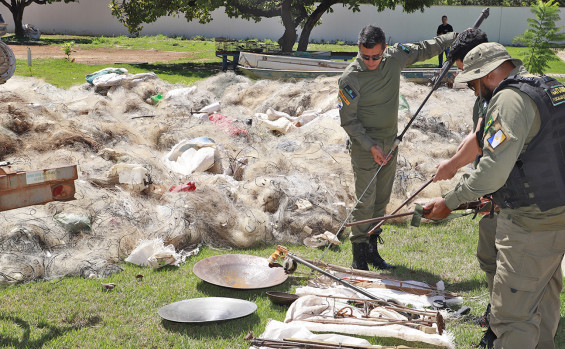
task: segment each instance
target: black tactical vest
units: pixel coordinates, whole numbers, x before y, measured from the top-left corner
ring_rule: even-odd
[[[496,204],[503,208],[516,208],[536,204],[542,212],[565,204],[565,86],[551,77],[523,77],[516,75],[507,78],[493,91],[493,95],[505,88],[511,87],[516,88],[525,93],[535,102],[540,113],[541,123],[539,132],[531,141],[527,147],[526,151],[519,156],[504,186],[494,193],[493,197]]]

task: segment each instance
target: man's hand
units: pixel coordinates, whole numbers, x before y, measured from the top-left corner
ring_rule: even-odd
[[[382,150],[381,147],[375,144],[370,149],[370,150],[375,162],[380,165],[386,165],[392,156],[392,154],[387,157],[386,156]]]
[[[445,160],[440,163],[437,167],[437,171],[434,177],[433,182],[437,182],[437,181],[450,179],[454,177],[457,172],[458,168],[457,166],[453,165],[451,159],[449,160]]]
[[[450,179],[454,177],[458,169],[474,161],[476,157],[482,153],[482,151],[478,145],[476,138],[475,133],[469,133],[464,139],[459,146],[454,156],[447,160],[442,161],[437,167],[438,169],[433,181],[436,182],[442,180]]]
[[[424,207],[424,218],[437,220],[442,219],[448,216],[452,211],[447,207],[443,198],[439,197],[434,199]]]

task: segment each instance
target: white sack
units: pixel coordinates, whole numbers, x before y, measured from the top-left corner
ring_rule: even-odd
[[[169,153],[165,156],[164,163],[170,169],[178,173],[185,175],[189,175],[195,172],[202,172],[208,170],[213,166],[216,153],[216,146],[212,139],[205,137],[201,137],[189,140],[184,140],[175,145]]]
[[[166,265],[173,265],[178,266],[183,260],[182,256],[176,253],[173,245],[164,246],[163,240],[159,238],[160,239],[145,240],[141,241],[138,245],[125,260],[127,262],[142,266],[150,266],[156,269]]]

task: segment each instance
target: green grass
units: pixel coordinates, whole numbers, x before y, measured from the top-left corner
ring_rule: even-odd
[[[305,277],[310,276],[310,269],[302,265],[282,284],[268,289],[238,290],[219,287],[200,280],[191,272],[195,263],[206,257],[227,253],[237,253],[268,257],[274,250],[274,244],[246,250],[221,251],[204,248],[199,255],[192,257],[180,267],[167,267],[157,270],[124,264],[124,271],[102,280],[69,278],[48,282],[35,282],[0,288],[0,346],[10,348],[182,348],[246,348],[250,345],[243,339],[250,330],[257,337],[264,331],[268,318],[283,321],[287,307],[272,305],[264,293],[269,290],[292,292],[299,286],[306,284]],[[460,293],[464,298],[464,304],[471,307],[473,316],[481,315],[488,301],[485,280],[474,255],[477,242],[477,221],[464,217],[442,224],[423,224],[417,228],[406,225],[387,225],[383,234],[386,243],[380,249],[387,260],[398,265],[393,275],[434,283],[444,279],[447,290]],[[249,300],[257,304],[257,311],[251,315],[237,320],[196,325],[169,322],[160,318],[157,312],[160,307],[180,300],[201,297],[225,297]],[[476,325],[460,320],[449,320],[446,328],[454,333],[457,348],[470,348],[480,340],[483,331]],[[340,265],[348,265],[351,260],[351,244],[346,238],[340,247],[328,251],[323,261]],[[372,344],[391,345],[406,345],[428,348],[433,347],[424,343],[410,343],[392,338],[372,338],[367,338]],[[558,348],[565,346],[565,295],[561,296],[561,323],[556,340]],[[323,251],[299,246],[287,246],[297,255],[309,258],[319,258]],[[116,286],[111,292],[103,289],[100,282],[114,282]],[[144,276],[140,282],[135,276],[139,274]]]
[[[68,88],[74,85],[86,83],[85,76],[96,71],[113,66],[127,69],[132,74],[154,72],[163,80],[173,83],[180,83],[188,85],[197,81],[214,75],[221,70],[221,63],[194,63],[184,60],[164,63],[144,64],[89,65],[79,64],[68,61],[64,59],[34,59],[31,67],[27,67],[27,61],[23,60],[17,60],[15,75],[40,78],[53,85],[62,88]]]
[[[221,59],[215,55],[215,40],[189,39],[178,37],[173,38],[162,35],[133,38],[125,36],[107,37],[48,35],[42,35],[39,40],[19,39],[12,35],[3,36],[2,41],[10,45],[54,45],[61,46],[72,41],[76,46],[82,49],[109,48],[174,51],[189,52],[193,53],[193,57],[176,61],[151,64],[126,64],[114,65],[128,69],[131,73],[154,72],[163,80],[173,83],[189,84],[217,73],[221,70]],[[22,76],[32,76],[44,79],[45,81],[58,87],[65,88],[84,83],[86,75],[100,69],[108,67],[108,65],[88,65],[69,62],[63,59],[34,59],[31,67],[27,67],[27,60],[18,60],[15,74]],[[311,43],[308,50],[349,51],[357,51],[357,46],[340,43]],[[565,62],[559,59],[550,63],[549,73],[565,74]],[[437,56],[415,64],[411,67],[437,67]],[[526,53],[527,48],[519,47],[506,47],[511,55],[519,58]],[[558,80],[565,82],[565,78],[558,78]]]
[[[190,40],[182,38],[170,38],[163,35],[131,38],[125,36],[113,37],[70,36],[52,35],[42,35],[39,40],[18,40],[14,35],[2,37],[2,41],[10,45],[52,45],[61,46],[66,43],[74,42],[76,47],[83,49],[110,48],[146,50],[155,50],[189,52],[193,54],[190,58],[167,62],[148,64],[116,64],[112,66],[128,69],[130,73],[134,74],[148,72],[155,72],[163,80],[174,83],[190,84],[201,79],[211,76],[221,71],[221,59],[215,55],[215,41]],[[68,88],[74,85],[85,83],[85,76],[95,71],[108,67],[110,65],[88,65],[71,62],[64,59],[33,59],[31,68],[27,66],[27,60],[18,60],[15,75],[24,76],[31,76],[43,79],[50,84],[62,88]]]

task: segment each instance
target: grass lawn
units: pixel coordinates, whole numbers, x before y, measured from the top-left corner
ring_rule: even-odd
[[[179,267],[167,267],[157,270],[124,263],[124,271],[102,280],[70,278],[47,282],[33,282],[0,289],[0,346],[10,348],[211,348],[246,348],[250,345],[243,338],[251,330],[257,338],[264,331],[268,318],[283,321],[287,307],[272,305],[264,293],[270,290],[292,292],[298,287],[306,283],[305,278],[310,276],[310,269],[302,265],[282,284],[268,289],[242,290],[229,289],[209,284],[197,278],[192,272],[194,264],[206,257],[227,253],[247,254],[268,257],[274,250],[275,245],[266,243],[262,246],[246,250],[219,251],[206,248]],[[481,316],[488,302],[485,279],[474,256],[477,242],[478,220],[462,217],[443,224],[423,224],[417,228],[405,224],[385,226],[385,243],[380,249],[388,261],[399,265],[392,275],[435,283],[440,280],[445,281],[447,290],[459,293],[464,299],[464,304],[471,307],[473,316]],[[195,325],[169,322],[161,319],[157,313],[159,308],[176,301],[202,297],[225,297],[243,299],[256,303],[259,309],[251,315],[237,320]],[[448,320],[446,327],[454,334],[457,348],[470,348],[479,341],[482,334],[481,328],[464,320]],[[345,239],[340,247],[328,251],[323,261],[340,265],[349,265],[351,257],[349,240]],[[391,345],[406,345],[423,348],[434,347],[423,343],[408,343],[395,338],[367,338],[372,344]],[[287,246],[297,255],[313,259],[321,257],[323,251],[302,246]],[[565,347],[565,295],[562,294],[561,322],[556,340],[559,348]],[[109,291],[100,286],[102,282],[116,284],[115,288]],[[144,275],[141,280],[135,277],[139,274]]]
[[[250,330],[257,337],[263,332],[268,319],[284,320],[287,308],[272,305],[264,293],[269,290],[292,292],[305,283],[311,271],[302,265],[285,283],[269,289],[235,290],[211,285],[197,278],[192,272],[194,264],[206,257],[227,253],[238,253],[268,257],[274,250],[275,244],[266,240],[263,245],[246,250],[220,251],[206,248],[179,267],[166,267],[158,270],[123,264],[124,271],[102,280],[67,278],[45,282],[34,282],[0,288],[0,347],[12,348],[246,348],[250,345],[243,339]],[[440,280],[445,281],[447,290],[459,293],[464,299],[464,304],[470,306],[472,316],[479,316],[484,312],[488,299],[485,278],[476,261],[475,252],[477,244],[478,220],[465,217],[439,224],[423,224],[417,228],[404,224],[385,226],[383,236],[385,243],[381,249],[383,256],[391,263],[398,265],[392,275],[434,283]],[[196,53],[195,58],[159,64],[121,65],[132,73],[154,72],[168,82],[189,84],[217,73],[221,69],[220,59],[214,55],[214,41],[192,40],[160,36],[135,38],[117,37],[78,37],[43,35],[41,39],[33,42],[48,45],[60,45],[72,41],[84,48],[109,47],[190,51]],[[241,319],[217,323],[194,325],[172,323],[161,319],[157,313],[158,309],[170,303],[185,299],[216,296],[244,299],[257,303],[258,309],[254,314]],[[31,68],[23,61],[18,61],[16,75],[39,77],[56,86],[65,88],[85,82],[85,75],[106,67],[72,63],[61,59],[35,59]],[[457,348],[472,348],[480,339],[483,329],[462,319],[447,321],[447,329],[454,334]],[[346,239],[339,247],[329,251],[324,258],[326,262],[346,266],[351,263],[351,243]],[[556,340],[557,348],[565,348],[565,294],[561,294],[561,321]],[[408,345],[425,349],[431,346],[421,343],[409,343],[389,338],[367,338],[372,344],[391,345]],[[322,251],[301,246],[287,246],[297,255],[314,259],[322,256]],[[356,51],[356,47],[349,45],[312,45],[311,50]],[[565,74],[565,63],[551,62],[551,72]],[[32,44],[8,36],[1,39],[10,44]],[[437,66],[437,56],[418,65],[433,67]],[[113,290],[106,290],[101,286],[101,282],[117,284]],[[509,48],[512,55],[518,57],[523,49]]]
[[[162,35],[131,38],[125,36],[113,37],[68,36],[56,35],[42,35],[40,40],[18,40],[12,35],[3,36],[2,41],[10,45],[54,45],[61,46],[66,43],[73,42],[82,49],[109,48],[138,49],[191,52],[195,54],[193,58],[155,64],[122,64],[118,66],[128,69],[131,73],[154,72],[163,80],[173,83],[189,84],[217,73],[221,70],[221,59],[215,55],[215,42],[211,40],[201,40],[167,37]],[[31,67],[27,67],[27,61],[18,60],[15,74],[22,76],[32,76],[44,79],[45,81],[58,87],[65,88],[85,82],[85,75],[109,66],[107,65],[88,65],[72,63],[62,59],[34,59]],[[350,51],[357,51],[356,45],[335,44],[319,44],[313,43],[309,45],[309,50]],[[548,74],[565,74],[565,62],[559,59],[550,63]],[[436,68],[438,63],[437,56],[428,60],[414,64],[413,67]],[[513,47],[507,47],[511,55],[519,58],[526,53],[527,48]],[[558,80],[565,82],[565,78],[558,78]]]

